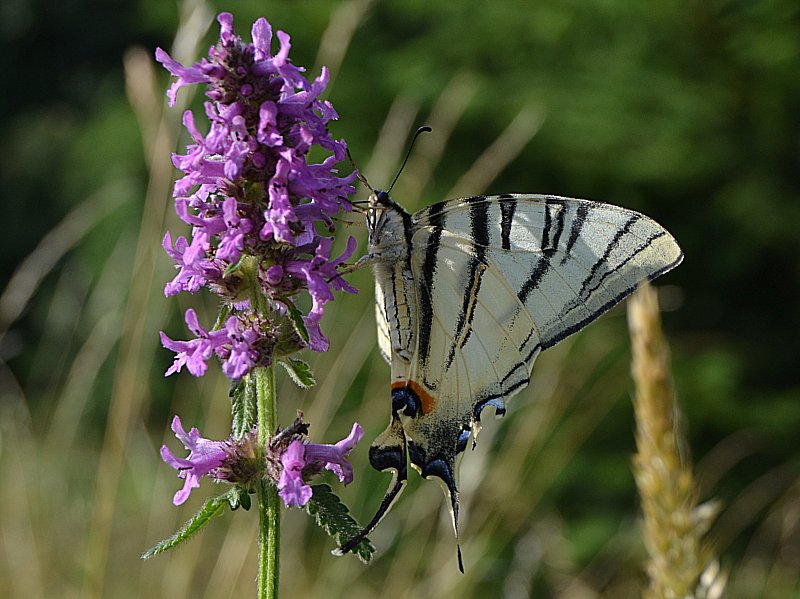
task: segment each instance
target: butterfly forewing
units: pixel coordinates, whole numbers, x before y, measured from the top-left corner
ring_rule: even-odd
[[[413,215],[418,227],[429,227],[432,221],[446,222],[443,228],[475,244],[473,218],[476,211],[487,211],[487,242],[483,260],[489,267],[499,271],[524,305],[539,332],[541,348],[548,348],[581,328],[630,294],[640,282],[654,278],[677,265],[682,259],[681,250],[671,235],[654,221],[636,212],[610,205],[582,200],[548,196],[506,194],[499,196],[481,196],[434,205]]]
[[[458,404],[467,404],[461,409],[478,419],[480,413],[476,406],[507,396],[523,387],[529,377],[539,338],[535,323],[501,272],[487,261],[475,258],[474,246],[445,230],[439,239],[437,254],[439,258],[435,275],[429,284],[421,275],[425,264],[419,259],[421,252],[412,253],[412,270],[422,283],[418,286],[420,303],[431,301],[434,325],[428,337],[420,336],[415,362],[420,365],[422,379],[428,387],[440,393],[454,394],[454,367],[464,364],[469,384],[468,395],[462,390],[458,394]],[[425,234],[424,228],[414,238],[414,243]],[[445,300],[449,307],[446,311],[438,309]],[[495,406],[502,410],[502,402],[493,402]]]

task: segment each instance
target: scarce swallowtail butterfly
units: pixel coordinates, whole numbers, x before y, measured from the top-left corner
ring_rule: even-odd
[[[640,213],[604,203],[554,196],[521,194],[481,195],[436,203],[411,215],[385,192],[373,190],[366,210],[370,252],[358,262],[372,264],[375,275],[375,308],[380,352],[391,368],[391,417],[389,425],[370,447],[369,458],[374,469],[393,471],[393,480],[374,518],[361,533],[340,547],[336,553],[348,552],[374,529],[403,489],[410,464],[426,478],[436,478],[444,485],[457,538],[459,506],[456,459],[477,436],[484,410],[490,406],[497,416],[506,413],[506,401],[528,384],[537,354],[575,333],[631,294],[641,282],[653,279],[677,266],[684,256],[675,239],[662,226]],[[463,570],[459,547],[459,567]]]

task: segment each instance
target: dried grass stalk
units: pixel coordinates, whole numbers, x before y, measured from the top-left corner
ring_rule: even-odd
[[[632,461],[643,510],[643,537],[649,556],[647,567],[649,586],[644,596],[648,598],[669,599],[697,598],[716,599],[723,595],[726,579],[705,536],[719,510],[718,502],[712,501],[697,505],[697,494],[689,458],[685,453],[685,441],[680,426],[680,416],[670,375],[669,349],[661,328],[656,291],[646,283],[633,295],[628,304],[628,317],[632,346],[632,375],[635,385],[635,406],[637,453]]]

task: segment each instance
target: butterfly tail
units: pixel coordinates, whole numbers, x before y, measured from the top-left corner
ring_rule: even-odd
[[[408,467],[406,437],[399,419],[395,415],[389,426],[383,434],[377,438],[371,447],[369,455],[371,466],[380,471],[390,470],[394,471],[392,482],[383,499],[376,513],[368,524],[357,534],[332,552],[336,555],[342,555],[352,550],[371,533],[390,510],[401,493],[407,481]]]
[[[458,525],[458,514],[459,510],[458,493],[456,489],[452,490],[448,488],[447,492],[451,501],[451,514],[454,531],[456,539],[457,553],[458,565],[459,569],[462,574],[465,572],[463,562],[461,549],[460,545]]]
[[[456,475],[457,470],[455,463],[457,454],[464,450],[462,446],[464,444],[463,439],[455,451],[442,451],[431,459],[426,459],[426,452],[412,441],[408,442],[410,458],[412,462],[420,471],[423,477],[428,478],[434,477],[438,479],[449,502],[452,523],[456,539],[459,570],[464,574],[464,569],[459,539],[459,496]]]

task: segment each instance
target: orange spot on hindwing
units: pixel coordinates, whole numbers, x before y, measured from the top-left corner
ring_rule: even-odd
[[[436,398],[429,393],[422,385],[412,380],[395,382],[391,385],[393,409],[396,412],[401,412],[410,417],[415,417],[421,414],[428,414],[435,408],[436,402]]]

